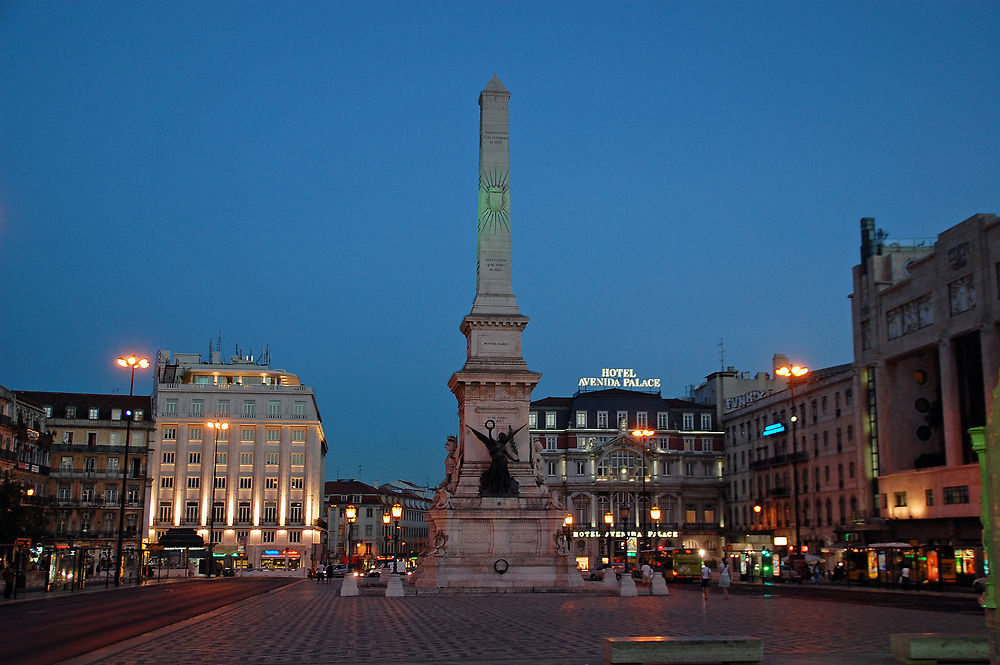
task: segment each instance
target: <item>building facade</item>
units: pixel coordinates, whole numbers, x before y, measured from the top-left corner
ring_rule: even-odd
[[[858,422],[865,472],[871,480],[864,507],[868,525],[881,528],[883,539],[953,549],[957,571],[942,570],[942,577],[954,572],[968,579],[977,574],[981,529],[979,517],[981,478],[967,430],[985,424],[1000,366],[998,327],[1000,323],[1000,221],[995,214],[978,214],[942,232],[935,241],[886,243],[886,233],[876,232],[874,218],[861,219],[861,263],[853,268],[852,319],[859,404]]]
[[[46,431],[45,412],[41,407],[18,397],[17,393],[0,385],[0,476],[15,482],[21,486],[26,495],[41,498],[47,495],[50,466],[50,448],[53,437]]]
[[[206,362],[199,354],[172,354],[162,350],[157,355],[154,400],[157,440],[150,464],[152,479],[148,503],[148,537],[153,543],[173,527],[195,528],[207,542],[211,536],[216,557],[232,557],[234,565],[282,569],[306,567],[323,560],[322,484],[327,446],[314,393],[297,376],[250,356],[234,356],[226,363],[215,350]],[[229,426],[225,429],[208,426],[216,422]]]
[[[611,388],[577,392],[573,397],[551,397],[531,402],[529,419],[534,460],[554,497],[574,517],[570,551],[584,571],[610,561],[638,564],[643,551],[670,546],[703,550],[705,558],[720,558],[722,551],[723,434],[715,422],[714,407],[677,399],[665,399],[657,392]],[[660,520],[653,519],[650,512],[654,506],[660,509]],[[649,435],[633,435],[635,429],[647,430]]]
[[[78,548],[85,552],[87,572],[96,573],[113,565],[119,531],[122,522],[124,577],[134,576],[141,560],[142,540],[146,535],[142,527],[148,476],[149,443],[155,430],[150,396],[140,396],[27,391],[17,391],[18,398],[38,405],[43,409],[52,440],[50,458],[52,462],[47,492],[53,504],[49,533],[52,542]],[[124,520],[121,503],[123,476],[125,481]],[[129,445],[127,468],[125,458],[126,438]]]

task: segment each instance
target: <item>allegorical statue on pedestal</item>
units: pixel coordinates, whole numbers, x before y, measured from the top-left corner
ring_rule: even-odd
[[[519,485],[511,476],[508,466],[508,461],[518,461],[518,452],[514,437],[525,425],[513,430],[508,424],[508,433],[501,432],[495,440],[492,433],[496,423],[492,420],[487,420],[485,424],[488,434],[484,434],[469,426],[468,427],[485,446],[489,452],[491,459],[490,467],[480,476],[480,496],[499,497],[519,497]]]

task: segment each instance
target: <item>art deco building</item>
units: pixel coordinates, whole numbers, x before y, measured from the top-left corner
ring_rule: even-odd
[[[723,435],[714,419],[714,407],[682,400],[664,398],[658,393],[612,387],[590,391],[581,390],[571,397],[551,397],[531,402],[529,417],[530,438],[541,450],[536,475],[543,477],[557,501],[563,502],[574,519],[571,551],[581,569],[591,569],[608,557],[608,545],[612,548],[611,556],[617,561],[636,563],[639,550],[660,547],[679,547],[705,550],[706,559],[721,557]],[[652,506],[660,508],[660,520],[654,520],[649,514]],[[635,429],[649,430],[649,436],[634,436]],[[613,525],[607,527],[603,517],[610,513]],[[622,371],[631,376],[634,370]]]
[[[121,499],[123,472],[125,476],[125,502],[123,544],[127,571],[132,569],[141,550],[141,541],[145,534],[141,527],[148,476],[148,445],[155,429],[150,396],[17,391],[19,399],[40,405],[46,415],[46,423],[53,440],[51,447],[51,467],[48,494],[55,501],[49,533],[54,542],[86,549],[92,566],[111,565],[113,552],[116,547],[121,517]],[[126,436],[129,442],[128,468],[124,465]]]
[[[322,483],[327,446],[314,393],[297,376],[250,356],[233,356],[227,364],[215,350],[207,361],[197,354],[158,352],[154,400],[157,424],[157,443],[151,457],[152,486],[149,493],[148,534],[153,543],[173,527],[195,528],[207,541],[210,529],[216,556],[232,557],[236,566],[283,568],[308,566],[323,559]],[[214,422],[227,423],[228,429],[209,427]]]
[[[1000,221],[995,214],[978,214],[940,233],[936,240],[888,242],[886,233],[876,232],[874,218],[861,219],[861,262],[853,269],[852,319],[859,408],[858,421],[864,465],[870,483],[864,502],[870,524],[883,527],[885,539],[955,548],[957,575],[976,575],[970,553],[980,547],[980,472],[967,430],[986,423],[1000,367],[998,328],[1000,324]],[[942,570],[943,578],[956,571]]]

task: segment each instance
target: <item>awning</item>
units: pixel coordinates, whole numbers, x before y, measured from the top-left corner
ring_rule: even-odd
[[[188,528],[174,528],[169,530],[158,540],[157,544],[165,548],[177,548],[204,547],[205,544],[203,538],[196,533],[194,529]]]

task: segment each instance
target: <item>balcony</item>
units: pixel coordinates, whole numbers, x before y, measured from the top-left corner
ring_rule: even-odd
[[[771,498],[782,498],[789,497],[791,494],[790,488],[786,487],[775,487],[768,490],[767,496]]]
[[[793,453],[777,455],[761,460],[752,460],[750,466],[751,470],[757,470],[805,461],[809,458],[806,451],[797,451]]]
[[[684,531],[709,531],[718,532],[720,529],[719,524],[714,522],[710,523],[704,522],[684,522],[683,527]]]

